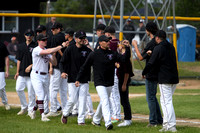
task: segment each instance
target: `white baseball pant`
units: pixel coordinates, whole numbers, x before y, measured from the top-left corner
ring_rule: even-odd
[[[172,97],[176,88],[176,84],[159,84],[160,91],[161,97],[160,95],[160,100],[163,113],[163,127],[168,129],[176,125],[176,118],[174,109],[173,104]]]
[[[86,108],[87,106],[86,111],[87,109],[86,115],[88,115],[93,116],[94,114],[92,100],[89,92],[89,88],[87,93],[87,97]],[[74,106],[72,110],[72,116],[74,114],[78,114],[78,101]]]
[[[118,81],[119,83],[118,78],[116,74],[117,69],[115,69],[114,84],[112,87],[111,96],[110,95],[111,108],[111,112],[112,118],[117,119],[121,119],[121,110],[120,97],[118,83]]]
[[[5,72],[0,72],[0,97],[2,98],[2,102],[4,105],[8,104],[8,101],[5,89],[6,84],[5,79]]]
[[[89,88],[88,90],[87,95],[87,100],[86,104],[87,108],[87,114],[85,115],[88,115],[93,116],[94,114],[93,106],[91,97],[89,92]]]
[[[111,119],[110,102],[109,100],[112,89],[112,86],[108,87],[102,86],[96,86],[96,89],[98,94],[100,98],[100,102],[95,113],[93,117],[93,121],[98,124],[100,124],[100,123],[102,116],[103,115],[105,123],[105,125],[106,127],[111,124]]]
[[[33,87],[35,91],[35,95],[36,94],[38,100],[44,100],[46,95],[48,95],[48,89],[49,85],[48,74],[44,75],[37,74],[36,72],[32,70],[31,75],[31,80]]]
[[[89,84],[87,83],[80,83],[79,87],[77,87],[76,88],[75,83],[68,83],[68,86],[69,98],[67,103],[63,110],[63,114],[64,116],[68,116],[74,105],[78,100],[78,123],[85,123],[85,117],[86,109],[86,105],[87,93],[89,88]]]
[[[36,101],[35,96],[35,92],[32,85],[30,77],[26,76],[18,76],[16,83],[16,91],[19,97],[21,105],[21,109],[26,109],[28,106],[28,112],[31,112],[36,103],[34,102]],[[27,105],[26,97],[24,91],[27,86],[28,94],[28,98],[29,102]]]
[[[61,78],[61,73],[59,69],[54,69],[54,73],[50,76],[50,87],[49,85],[50,93],[50,100],[51,104],[50,111],[53,112],[57,112],[57,102],[58,102],[57,98],[58,90],[60,94],[61,104],[62,108],[65,107],[65,106],[67,102],[67,79],[65,79]]]

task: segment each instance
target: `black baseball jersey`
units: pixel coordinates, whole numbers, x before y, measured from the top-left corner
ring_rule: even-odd
[[[145,75],[150,69],[156,65],[158,66],[158,80],[159,84],[177,84],[179,82],[178,75],[176,59],[175,49],[174,46],[167,41],[165,40],[166,41],[162,41],[159,45],[155,47],[151,57],[142,74]]]
[[[21,63],[20,62],[19,75],[22,76],[30,76],[30,73],[26,73],[25,70],[28,66],[32,64],[32,52],[35,47],[36,47],[36,43],[32,41],[28,46],[26,43],[27,42],[22,43],[18,45],[18,50],[16,55],[16,59],[20,61]]]
[[[92,50],[85,46],[85,45],[80,48],[79,48],[75,45],[71,45],[73,46],[68,47],[65,51],[62,58],[61,57],[60,66],[60,71],[68,74],[68,83],[71,83],[76,81],[76,78],[81,66],[83,65],[87,58],[89,54]],[[90,68],[87,69],[88,74],[83,76],[85,77],[81,79],[80,82],[83,83],[88,83],[86,82],[90,81]]]
[[[83,79],[86,74],[87,76],[87,72],[86,70],[92,66],[93,66],[94,76],[94,82],[95,86],[100,86],[98,85],[106,86],[106,87],[114,85],[114,80],[115,66],[115,62],[124,62],[130,58],[130,48],[126,48],[126,50],[125,55],[122,55],[116,52],[109,50],[104,50],[100,48],[90,54],[87,59],[83,66],[81,68],[77,77],[77,81],[81,81],[82,77]]]
[[[63,42],[65,42],[65,35],[63,33],[59,32],[59,33],[55,35],[52,37],[51,45],[52,49],[54,47],[58,47],[56,46],[62,45]],[[56,55],[57,61],[57,66],[53,66],[53,68],[55,68],[59,69],[59,64],[61,57],[61,56],[57,51]],[[65,48],[63,48],[61,49],[62,53],[65,51]]]
[[[9,54],[9,53],[5,45],[6,44],[4,44],[0,42],[0,72],[4,72],[5,70],[5,56],[6,58]]]

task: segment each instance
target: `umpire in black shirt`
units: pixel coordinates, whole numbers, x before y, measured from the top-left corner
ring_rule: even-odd
[[[93,65],[94,77],[94,83],[97,91],[100,98],[100,102],[97,108],[97,110],[94,116],[93,115],[93,120],[92,124],[100,126],[100,122],[103,114],[105,122],[106,129],[109,130],[113,128],[113,126],[111,123],[111,116],[109,100],[110,95],[112,87],[114,84],[114,82],[115,62],[124,62],[130,58],[130,49],[126,47],[126,52],[123,56],[116,52],[109,50],[109,40],[112,38],[109,38],[104,35],[103,35],[99,37],[99,40],[100,48],[93,52],[89,55],[86,61],[81,68],[77,77],[76,86],[79,86],[79,82],[83,79],[85,75],[88,75],[87,70],[89,68]]]

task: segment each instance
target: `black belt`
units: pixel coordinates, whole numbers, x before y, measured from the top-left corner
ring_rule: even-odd
[[[42,75],[46,75],[48,73],[44,72],[40,72],[36,71],[36,73]]]

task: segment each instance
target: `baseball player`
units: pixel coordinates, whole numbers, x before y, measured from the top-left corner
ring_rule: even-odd
[[[21,106],[21,110],[16,114],[18,115],[22,115],[26,113],[28,109],[28,114],[29,116],[32,111],[32,110],[35,105],[35,93],[31,83],[30,74],[31,73],[26,73],[25,70],[28,66],[32,64],[32,56],[31,56],[33,48],[37,47],[36,46],[35,42],[33,42],[34,33],[31,29],[27,29],[24,35],[26,40],[27,41],[23,43],[18,45],[18,50],[16,55],[17,63],[17,71],[14,78],[16,79],[16,90],[18,95],[20,99]],[[27,104],[27,103],[24,91],[24,90],[26,86],[28,90],[28,94],[29,104]]]
[[[36,35],[39,35],[41,32],[45,37],[47,35],[46,31],[46,27],[43,25],[38,25],[38,26],[35,31],[36,31]],[[45,96],[44,105],[44,110],[45,114],[49,113],[49,96],[50,98],[49,92],[46,98]],[[52,38],[48,37],[47,42],[47,44],[46,48],[50,48],[51,46],[51,39]],[[61,110],[61,106],[58,100],[57,101],[57,110]],[[50,76],[49,79],[50,81]]]
[[[110,122],[115,123],[121,121],[121,112],[120,97],[118,85],[119,80],[118,79],[117,74],[116,76],[117,67],[119,67],[117,62],[116,65],[114,77],[114,85],[112,87],[111,96],[110,96],[112,116],[111,119],[113,120]],[[110,44],[109,46],[111,50],[116,52],[117,50],[117,48],[119,41],[116,37],[115,35],[115,31],[114,27],[110,26],[109,26],[105,28],[104,32],[107,37],[111,37],[112,39],[110,40]]]
[[[142,75],[146,75],[151,69],[152,66],[156,65],[158,69],[158,80],[160,91],[161,97],[160,95],[160,100],[163,113],[163,128],[158,131],[162,132],[166,132],[169,131],[173,132],[177,132],[176,127],[176,119],[173,104],[172,97],[176,88],[176,83],[177,85],[179,81],[178,74],[176,59],[176,55],[174,46],[166,40],[166,35],[165,31],[161,30],[159,30],[156,34],[155,40],[158,45],[154,49],[151,57],[148,63],[145,67],[142,73]]]
[[[130,49],[126,47],[126,53],[123,55],[121,55],[116,52],[109,50],[109,42],[111,38],[109,38],[104,35],[103,35],[99,37],[99,40],[100,48],[93,52],[89,55],[86,61],[81,68],[78,75],[76,79],[75,86],[79,86],[81,80],[83,80],[85,76],[89,74],[87,71],[91,66],[93,66],[94,76],[94,83],[98,94],[100,98],[100,102],[97,108],[96,112],[93,117],[93,121],[92,124],[98,126],[100,126],[100,122],[103,114],[106,128],[106,130],[110,130],[114,128],[111,122],[111,116],[109,98],[111,93],[112,87],[114,84],[115,63],[116,62],[120,61],[124,62],[125,60],[130,58]]]
[[[9,106],[7,97],[5,89],[6,84],[5,80],[5,76],[7,78],[9,75],[9,59],[8,55],[9,55],[8,51],[5,45],[4,44],[0,42],[0,80],[1,78],[0,83],[0,97],[2,98],[2,102],[4,105],[6,110],[10,110],[10,106]],[[6,73],[5,70],[5,64],[6,66]]]
[[[48,76],[48,63],[50,62],[55,66],[57,65],[57,61],[54,55],[50,55],[56,52],[66,46],[66,44],[65,42],[58,46],[54,48],[52,48],[46,49],[45,47],[47,44],[47,37],[42,34],[40,34],[37,36],[38,46],[33,50],[32,55],[33,64],[31,74],[31,81],[37,97],[37,101],[36,102],[40,111],[42,121],[50,121],[50,119],[48,119],[44,113],[44,99],[46,94],[47,96],[49,83]],[[36,116],[36,114],[35,111],[37,110],[37,106],[32,109],[35,110],[31,113],[31,117],[33,120]]]
[[[58,92],[60,92],[61,104],[62,108],[66,105],[67,101],[67,79],[65,79],[61,78],[61,73],[59,69],[59,63],[65,49],[65,48],[62,49],[55,53],[55,55],[57,59],[57,65],[52,67],[50,64],[50,70],[49,70],[51,75],[50,78],[50,87],[49,85],[50,93],[50,98],[51,106],[50,111],[47,115],[47,117],[56,116],[60,115],[60,112],[57,112],[57,96]],[[63,33],[61,31],[63,30],[62,25],[61,23],[55,22],[52,27],[51,29],[52,29],[53,36],[51,42],[51,47],[55,47],[62,44],[64,41],[65,43],[65,37]]]
[[[62,78],[66,78],[68,75],[68,83],[69,99],[66,105],[63,110],[63,114],[61,118],[61,122],[64,124],[67,124],[67,118],[69,115],[75,103],[78,101],[78,125],[83,125],[85,124],[85,120],[86,106],[87,93],[89,89],[89,85],[88,81],[90,81],[90,69],[91,68],[87,69],[87,72],[89,72],[89,74],[85,75],[83,79],[81,80],[80,81],[80,86],[78,87],[75,86],[75,82],[77,77],[78,71],[79,73],[80,68],[84,63],[88,56],[91,51],[85,44],[86,33],[83,31],[77,31],[75,35],[76,44],[67,48],[65,51],[63,56],[60,62],[60,69],[62,73]]]
[[[106,27],[104,24],[99,24],[96,28],[96,33],[99,38],[101,35],[104,35],[104,31]],[[95,46],[94,50],[97,50],[99,47],[99,42],[98,40]]]

